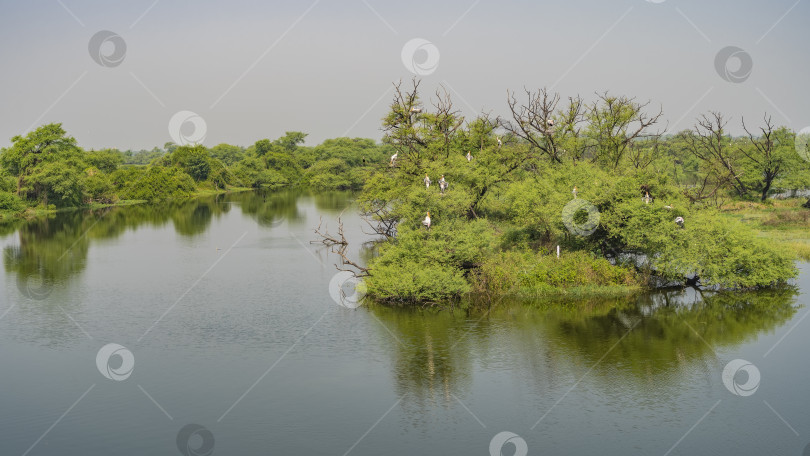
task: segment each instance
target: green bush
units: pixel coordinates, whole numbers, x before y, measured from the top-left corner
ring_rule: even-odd
[[[131,182],[127,182],[127,186],[122,191],[121,196],[125,199],[154,201],[158,201],[170,198],[188,197],[192,195],[196,188],[194,181],[188,174],[177,168],[167,168],[150,166],[137,181]]]
[[[16,194],[0,191],[0,211],[18,212],[23,210],[25,208],[25,204],[23,202]]]

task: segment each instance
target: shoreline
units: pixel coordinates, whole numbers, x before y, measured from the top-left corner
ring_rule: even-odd
[[[120,200],[114,203],[91,203],[86,206],[58,208],[48,209],[40,207],[28,207],[19,212],[0,211],[0,224],[24,220],[31,220],[37,218],[51,215],[62,212],[69,212],[83,210],[94,210],[115,207],[123,207],[151,203],[147,200]],[[250,191],[255,189],[246,187],[233,187],[221,190],[203,189],[197,190],[187,197],[173,199],[194,199],[209,196]],[[172,198],[159,201],[159,202],[172,200]]]

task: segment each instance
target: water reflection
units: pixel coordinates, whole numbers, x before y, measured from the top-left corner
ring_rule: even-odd
[[[773,290],[745,293],[714,293],[687,290],[667,290],[641,295],[630,300],[597,300],[573,303],[503,302],[487,310],[403,310],[371,305],[369,309],[401,343],[392,344],[392,374],[398,394],[404,395],[417,404],[454,402],[450,391],[457,393],[466,390],[476,363],[502,368],[519,364],[536,391],[546,391],[553,384],[570,380],[594,368],[587,374],[613,384],[618,381],[637,390],[660,389],[679,384],[680,373],[691,371],[715,372],[726,361],[718,359],[717,352],[740,345],[782,325],[796,314],[796,289]]]
[[[171,223],[178,235],[189,238],[201,235],[209,229],[212,221],[228,213],[236,203],[244,214],[254,218],[261,226],[274,226],[281,220],[294,221],[302,219],[296,204],[301,191],[286,190],[277,192],[262,191],[220,195],[189,200],[171,201],[160,204],[107,208],[99,210],[62,212],[46,217],[1,226],[4,234],[16,233],[16,237],[4,247],[3,260],[5,273],[13,275],[23,295],[36,299],[46,297],[48,291],[56,285],[63,286],[79,275],[85,268],[89,246],[93,241],[117,238],[125,232],[147,226],[159,228]]]

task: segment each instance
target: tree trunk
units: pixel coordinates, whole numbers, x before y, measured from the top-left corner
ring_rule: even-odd
[[[763,202],[767,199],[767,195],[769,190],[771,186],[771,182],[772,181],[768,180],[765,185],[762,191],[761,200]]]

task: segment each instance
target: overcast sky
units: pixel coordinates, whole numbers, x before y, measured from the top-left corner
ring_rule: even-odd
[[[190,111],[177,117],[182,138],[212,146],[224,142],[246,146],[262,138],[275,138],[290,130],[308,132],[308,146],[336,136],[381,138],[380,120],[392,98],[392,82],[419,74],[427,96],[442,84],[451,94],[458,108],[469,118],[483,111],[498,115],[507,114],[506,91],[548,86],[565,97],[578,94],[590,100],[595,90],[630,95],[662,106],[670,132],[688,128],[700,113],[717,109],[733,117],[730,125],[738,132],[740,116],[752,123],[768,111],[777,123],[799,130],[810,125],[810,26],[810,0],[736,1],[674,0],[635,0],[511,1],[473,0],[431,1],[333,0],[263,1],[135,0],[124,2],[69,0],[0,1],[0,147],[9,146],[11,137],[50,122],[58,122],[86,148],[151,148],[172,140],[169,124],[176,112]]]

